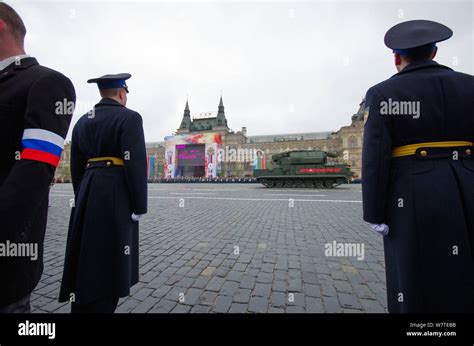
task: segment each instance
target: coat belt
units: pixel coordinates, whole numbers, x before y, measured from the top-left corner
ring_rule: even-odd
[[[124,160],[120,158],[116,157],[96,157],[98,158],[94,158],[88,159],[88,165],[92,163],[101,162],[105,162],[107,166],[112,166],[112,164],[118,166],[124,166]]]
[[[392,157],[397,157],[415,155],[417,150],[421,148],[437,148],[458,147],[473,146],[473,142],[465,141],[444,141],[442,142],[429,142],[413,144],[397,147],[392,150]],[[422,156],[426,156],[426,151],[421,151],[420,154]],[[469,155],[471,154],[471,150],[467,148],[466,154]]]

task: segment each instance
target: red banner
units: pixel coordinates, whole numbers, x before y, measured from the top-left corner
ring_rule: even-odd
[[[334,167],[330,167],[328,168],[303,168],[299,169],[299,172],[302,173],[339,173],[343,169]]]

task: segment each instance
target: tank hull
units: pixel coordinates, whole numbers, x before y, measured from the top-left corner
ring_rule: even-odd
[[[302,176],[288,175],[290,176],[282,175],[261,175],[256,178],[257,181],[266,187],[271,188],[320,188],[318,189],[327,188],[333,188],[339,185],[344,184],[349,182],[347,177],[343,175],[310,175]]]

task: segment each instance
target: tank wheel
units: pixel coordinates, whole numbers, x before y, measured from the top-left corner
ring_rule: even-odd
[[[302,188],[306,185],[304,185],[304,181],[302,180],[297,180],[296,183],[296,187],[298,188]]]
[[[278,188],[282,188],[284,185],[284,181],[282,180],[277,180],[275,183],[275,187]]]
[[[327,188],[332,188],[334,183],[332,180],[327,180],[324,182],[324,186]]]
[[[304,186],[307,188],[313,188],[314,186],[313,181],[309,180],[305,180],[304,182]]]
[[[323,182],[320,180],[316,180],[314,183],[315,188],[319,189],[323,188]]]
[[[275,186],[275,182],[271,180],[266,180],[266,184],[265,186],[269,188],[273,188]]]

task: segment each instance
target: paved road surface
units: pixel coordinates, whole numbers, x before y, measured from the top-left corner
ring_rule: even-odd
[[[344,185],[332,190],[284,189],[267,189],[257,184],[149,184],[149,212],[140,224],[140,282],[134,287],[130,296],[120,300],[117,312],[167,313],[222,312],[268,312],[272,313],[327,312],[386,312],[385,281],[382,238],[372,233],[361,219],[362,207],[360,185]],[[70,312],[69,304],[57,303],[62,270],[72,194],[72,187],[68,184],[56,184],[51,191],[48,227],[45,244],[45,271],[40,283],[32,296],[33,312]],[[332,250],[341,246],[353,252],[330,253],[325,244]]]

